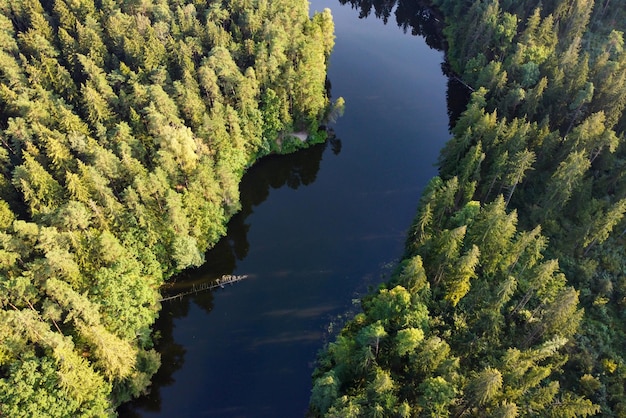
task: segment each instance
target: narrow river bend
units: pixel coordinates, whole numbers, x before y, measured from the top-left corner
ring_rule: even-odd
[[[266,158],[250,169],[240,187],[243,210],[229,223],[228,234],[207,256],[206,266],[177,278],[182,291],[226,274],[249,275],[248,279],[219,289],[164,303],[158,326],[163,367],[154,379],[152,393],[120,409],[121,417],[302,417],[306,414],[316,353],[324,344],[329,325],[358,308],[351,302],[382,281],[402,253],[405,233],[411,222],[423,187],[436,172],[434,165],[440,149],[448,138],[447,78],[440,71],[444,53],[430,48],[423,37],[406,34],[396,25],[393,11],[387,24],[373,16],[359,20],[362,10],[334,1],[313,0],[311,11],[331,7],[336,29],[336,43],[328,73],[333,96],[346,98],[346,114],[333,125],[337,140],[288,156]]]

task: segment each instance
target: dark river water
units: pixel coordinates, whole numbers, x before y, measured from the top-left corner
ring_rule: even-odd
[[[337,324],[359,308],[352,301],[386,278],[402,253],[405,233],[412,220],[422,189],[436,172],[434,165],[439,151],[449,136],[447,95],[452,96],[454,87],[442,73],[443,52],[430,48],[424,38],[399,29],[393,10],[386,25],[373,15],[359,19],[368,11],[333,1],[314,0],[311,11],[331,8],[336,28],[336,43],[328,73],[333,96],[346,98],[346,114],[332,125],[337,139],[288,156],[267,157],[249,170],[240,187],[243,210],[230,221],[227,235],[206,256],[207,264],[176,279],[180,292],[225,274],[248,275],[247,279],[224,288],[166,302],[157,325],[161,338],[158,348],[164,365],[154,379],[151,394],[121,408],[120,417],[303,417],[307,409],[316,354],[329,337],[329,324]],[[395,12],[422,23],[416,11],[398,7]]]

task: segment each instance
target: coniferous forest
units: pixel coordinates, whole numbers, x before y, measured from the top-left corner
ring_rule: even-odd
[[[438,176],[432,179],[423,194],[406,240],[405,255],[390,280],[361,300],[362,309],[320,354],[311,397],[310,415],[331,417],[390,416],[459,417],[551,417],[626,417],[626,220],[625,140],[626,54],[623,35],[626,28],[626,2],[602,0],[508,1],[490,0],[466,1],[432,0],[432,18],[441,21],[449,73],[473,93],[464,113],[453,122],[452,137],[440,153]],[[347,1],[367,15],[373,6],[376,14],[387,19],[392,11],[410,9],[406,1]]]
[[[211,1],[185,0],[0,0],[0,417],[114,417],[117,405],[145,392],[161,360],[153,347],[152,326],[159,311],[160,288],[169,277],[185,268],[202,264],[204,252],[224,234],[226,221],[239,209],[238,184],[245,169],[265,154],[290,152],[326,138],[319,126],[329,109],[325,80],[327,59],[334,44],[334,26],[329,10],[309,18],[306,0]],[[290,134],[309,135],[306,142]]]
[[[239,209],[238,184],[246,168],[265,155],[290,152],[326,138],[319,127],[330,109],[325,84],[327,60],[334,43],[332,16],[328,10],[309,18],[307,0],[0,0],[0,417],[114,416],[117,405],[145,392],[161,360],[153,345],[152,326],[159,312],[162,285],[177,272],[202,263],[204,254],[225,232],[226,221]],[[626,178],[626,113],[626,2],[618,0],[474,1],[432,0],[433,14],[441,23],[449,73],[473,93],[465,111],[453,122],[452,137],[440,154],[438,174],[425,189],[407,237],[405,255],[390,280],[362,300],[362,308],[320,355],[312,390],[310,414],[324,416],[626,417]],[[373,1],[385,13],[418,0]],[[371,1],[343,0],[359,7],[372,7]],[[306,143],[291,134],[297,132],[309,134]]]

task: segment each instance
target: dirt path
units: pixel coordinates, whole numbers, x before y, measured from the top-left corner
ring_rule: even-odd
[[[298,138],[299,139],[303,142],[305,142],[307,139],[309,134],[305,131],[299,131],[301,132],[296,132],[289,134],[289,136],[293,136]]]

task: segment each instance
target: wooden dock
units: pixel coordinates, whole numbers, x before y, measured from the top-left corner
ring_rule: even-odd
[[[219,287],[222,288],[226,285],[234,283],[245,279],[249,277],[248,275],[224,275],[211,282],[202,283],[199,285],[194,284],[191,289],[177,294],[159,299],[159,302],[162,302],[177,299],[181,299],[186,296],[199,293],[199,292],[211,290]]]

